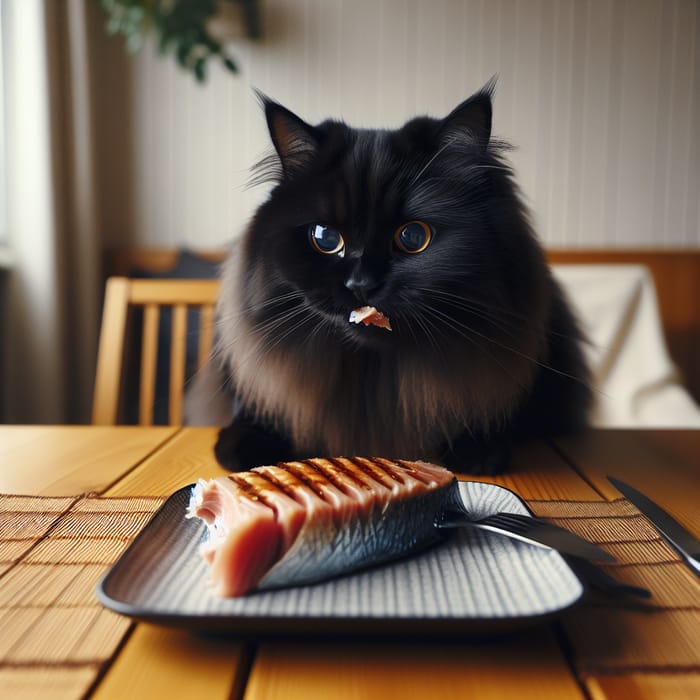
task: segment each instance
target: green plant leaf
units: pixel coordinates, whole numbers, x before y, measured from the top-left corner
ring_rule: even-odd
[[[98,0],[106,15],[105,28],[109,35],[121,35],[125,38],[126,51],[133,54],[141,48],[147,35],[154,33],[158,51],[162,56],[173,50],[178,64],[192,73],[198,82],[203,82],[206,78],[207,63],[213,58],[219,59],[230,73],[238,73],[238,67],[233,59],[227,55],[222,46],[209,32],[208,23],[217,14],[221,0]],[[227,0],[241,4],[246,32],[250,38],[260,37],[260,23],[259,0]]]
[[[201,83],[205,82],[206,78],[206,61],[203,57],[195,61],[193,69],[197,81]]]
[[[230,58],[226,56],[223,60],[224,67],[225,66],[230,72],[234,73],[238,73],[238,68],[234,61]]]

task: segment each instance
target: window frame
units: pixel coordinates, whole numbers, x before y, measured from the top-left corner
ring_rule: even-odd
[[[3,18],[4,6],[2,0],[0,0],[0,267],[6,266],[9,261],[9,239],[7,209],[8,202],[7,181],[6,114],[5,73],[4,75],[5,57],[4,25]]]

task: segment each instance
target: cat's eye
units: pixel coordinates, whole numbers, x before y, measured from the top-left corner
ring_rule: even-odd
[[[421,252],[429,245],[433,235],[431,227],[426,222],[415,220],[404,224],[397,229],[394,235],[394,240],[395,244],[399,250],[405,253],[413,254]]]
[[[319,252],[326,255],[337,254],[342,254],[344,250],[344,239],[339,231],[331,227],[320,224],[310,224],[308,232],[310,241],[313,248]]]

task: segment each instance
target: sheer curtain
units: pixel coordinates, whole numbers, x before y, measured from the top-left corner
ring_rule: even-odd
[[[91,0],[2,0],[5,69],[8,242],[11,256],[5,302],[7,317],[2,336],[2,421],[14,423],[54,423],[88,421],[94,369],[100,302],[100,248],[96,207],[88,29]]]

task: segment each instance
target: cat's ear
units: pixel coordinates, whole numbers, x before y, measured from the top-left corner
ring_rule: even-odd
[[[300,170],[305,168],[315,155],[319,146],[319,136],[315,129],[289,110],[276,102],[259,93],[258,93],[264,108],[269,133],[280,160],[285,175],[289,176]]]
[[[442,121],[440,128],[440,135],[442,140],[448,140],[452,138],[467,139],[476,144],[481,150],[485,150],[491,137],[492,119],[492,98],[495,88],[495,78],[489,81],[484,87],[459,105]]]

